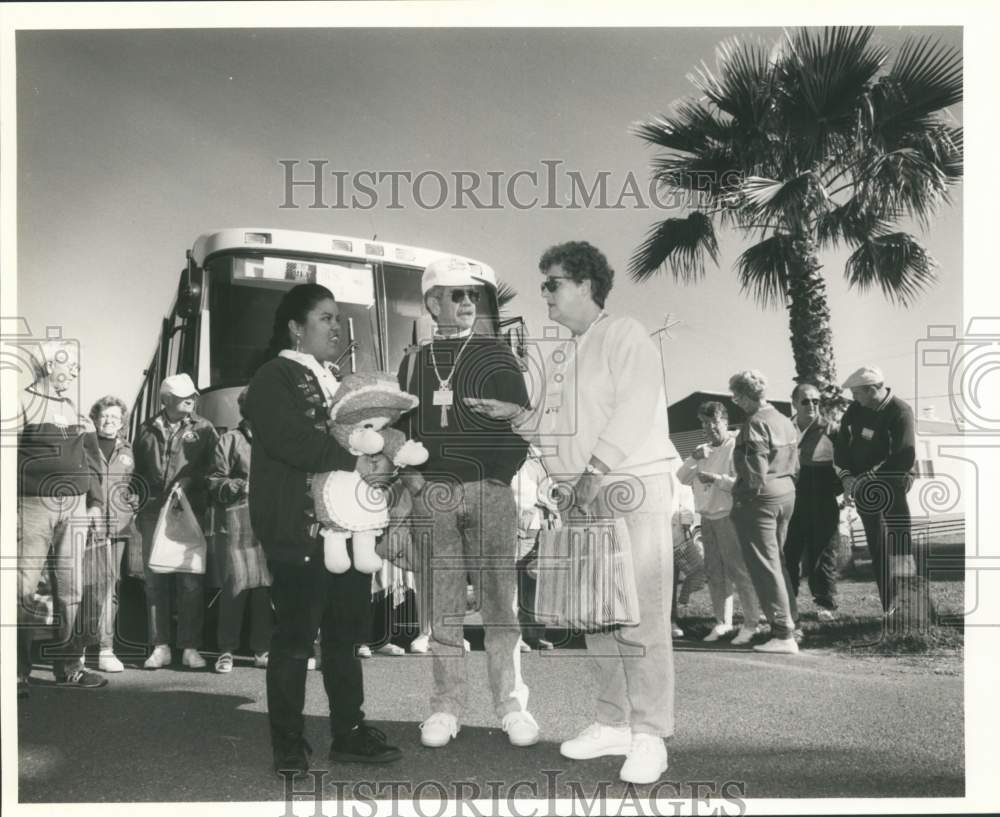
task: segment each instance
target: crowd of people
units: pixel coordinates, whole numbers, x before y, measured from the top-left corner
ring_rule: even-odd
[[[80,368],[58,344],[49,346],[24,394],[19,443],[19,695],[28,695],[39,578],[51,567],[57,631],[48,651],[57,684],[97,689],[125,667],[114,652],[117,587],[124,562],[145,584],[150,670],[171,666],[175,647],[185,668],[204,669],[205,571],[163,570],[157,552],[167,508],[185,511],[214,531],[225,531],[215,672],[232,672],[247,608],[253,662],[264,670],[274,769],[306,771],[312,754],[303,719],[308,669],[317,666],[330,704],[331,762],[392,763],[402,752],[365,720],[362,660],[372,644],[373,575],[354,568],[334,573],[324,565],[322,528],[310,489],[314,474],[356,470],[368,484],[412,505],[408,524],[423,533],[392,554],[380,543],[380,556],[419,571],[422,633],[413,647],[432,654],[432,692],[420,728],[421,745],[438,750],[458,739],[466,712],[469,683],[462,626],[470,583],[483,616],[488,680],[495,717],[512,747],[531,746],[542,730],[530,711],[519,653],[553,646],[531,613],[539,532],[578,517],[622,520],[630,543],[639,608],[636,626],[587,634],[586,643],[599,679],[592,723],[559,747],[567,759],[624,756],[620,778],[631,783],[652,783],[668,768],[666,741],[674,731],[673,611],[680,576],[682,604],[700,575],[707,580],[714,622],[706,639],[778,654],[799,652],[797,593],[803,576],[824,621],[836,616],[836,552],[839,503],[854,502],[865,527],[883,610],[891,615],[900,579],[913,574],[906,493],[914,476],[914,417],[873,366],[857,370],[844,384],[854,399],[838,424],[822,417],[818,384],[796,385],[791,420],[767,401],[767,379],[757,370],[738,371],[728,381],[733,401],[745,418],[736,433],[723,403],[707,402],[698,409],[706,440],[682,463],[669,439],[660,358],[645,328],[637,320],[605,310],[614,274],[603,253],[584,241],[550,247],[538,263],[548,316],[571,333],[546,361],[545,381],[532,405],[518,361],[507,344],[476,329],[480,298],[489,282],[462,258],[439,258],[424,270],[421,289],[436,334],[407,353],[398,372],[399,387],[420,400],[399,426],[429,451],[425,465],[399,469],[383,454],[352,455],[329,432],[330,411],[339,382],[331,366],[341,352],[339,314],[334,294],[319,284],[299,284],[285,293],[274,317],[271,354],[239,397],[240,425],[221,434],[196,412],[198,390],[186,373],[163,379],[160,410],[126,441],[127,408],[117,397],[102,397],[83,418],[66,395]],[[677,520],[675,493],[690,485],[700,523],[703,558],[690,534],[694,519]],[[103,581],[84,584],[85,560],[102,565]],[[97,647],[97,673],[85,668],[86,647]],[[99,611],[96,625],[80,621],[90,606]]]

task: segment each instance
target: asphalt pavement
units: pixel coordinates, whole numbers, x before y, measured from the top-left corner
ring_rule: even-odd
[[[963,678],[901,669],[890,660],[852,662],[841,656],[805,651],[797,656],[767,656],[738,649],[682,649],[676,651],[676,732],[669,745],[667,788],[638,787],[638,795],[688,798],[698,783],[751,798],[796,797],[951,797],[964,795]],[[264,672],[242,658],[229,676],[181,668],[144,671],[139,658],[99,690],[54,687],[49,670],[36,666],[30,698],[18,701],[20,802],[274,801],[284,799],[284,782],[272,775],[267,730]],[[362,798],[391,796],[394,789],[404,797],[438,797],[442,790],[460,797],[595,797],[603,788],[608,796],[630,795],[617,777],[621,757],[575,762],[560,757],[558,745],[592,720],[595,683],[584,651],[567,649],[524,655],[522,671],[531,691],[529,707],[541,726],[541,742],[530,748],[511,748],[491,710],[483,651],[469,653],[470,707],[459,736],[443,749],[422,748],[417,724],[426,716],[432,669],[428,656],[376,657],[365,661],[367,718],[405,753],[401,761],[385,766],[328,764],[327,708],[319,672],[310,673],[306,700],[307,736],[315,750],[313,766],[328,801],[340,792]],[[299,778],[296,789],[317,785]]]

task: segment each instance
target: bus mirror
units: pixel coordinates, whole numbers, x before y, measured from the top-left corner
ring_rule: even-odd
[[[177,299],[177,314],[184,318],[190,318],[197,314],[200,310],[203,288],[203,270],[189,257],[187,266],[181,273]]]

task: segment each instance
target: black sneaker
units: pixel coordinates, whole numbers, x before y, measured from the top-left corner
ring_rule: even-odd
[[[106,686],[108,682],[106,678],[96,673],[90,672],[81,667],[76,667],[65,673],[55,673],[55,680],[58,685],[65,686],[74,686],[84,688],[98,688]]]
[[[273,769],[279,776],[284,772],[290,772],[294,774],[309,772],[309,759],[312,753],[312,746],[300,735],[295,735],[275,742],[273,746]]]
[[[402,756],[399,748],[386,744],[386,735],[381,731],[362,722],[350,732],[335,737],[331,744],[329,758],[331,762],[354,762],[378,764],[396,761]]]

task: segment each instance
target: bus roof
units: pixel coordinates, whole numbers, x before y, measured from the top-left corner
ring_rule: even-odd
[[[229,228],[203,234],[196,239],[192,251],[193,260],[201,267],[207,258],[218,253],[245,250],[259,252],[265,248],[273,253],[292,252],[374,263],[385,263],[422,269],[438,258],[446,256],[461,258],[481,270],[481,276],[495,287],[496,277],[493,268],[483,262],[463,256],[417,247],[355,237],[280,229],[249,228]]]

